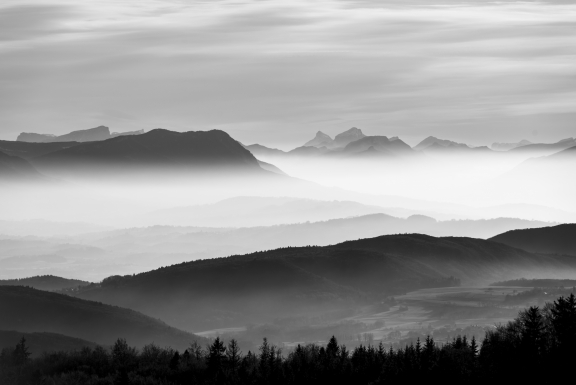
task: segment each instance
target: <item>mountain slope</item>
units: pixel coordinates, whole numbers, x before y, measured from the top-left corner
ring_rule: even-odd
[[[0,183],[10,181],[42,181],[46,179],[29,163],[24,159],[14,156],[8,155],[0,151]]]
[[[67,336],[62,334],[45,332],[23,332],[11,330],[0,330],[0,350],[6,348],[13,349],[23,336],[26,340],[26,344],[31,354],[31,358],[35,358],[46,352],[72,351],[76,350],[80,350],[85,347],[95,348],[98,344],[81,339]]]
[[[370,148],[381,153],[392,155],[402,155],[411,153],[414,151],[406,143],[399,139],[390,139],[385,136],[367,136],[346,145],[343,151],[345,153],[360,153],[369,150]]]
[[[564,224],[556,226],[532,229],[516,230],[509,231],[491,238],[490,240],[533,252],[545,253],[566,254],[576,256],[576,224]]]
[[[448,140],[440,139],[433,136],[429,136],[423,140],[414,147],[414,150],[418,151],[423,150],[429,147],[434,145],[442,147],[452,147],[463,148],[465,149],[470,148],[468,145]]]
[[[33,158],[80,144],[78,142],[56,143],[31,143],[19,141],[0,141],[0,151],[1,151],[8,155],[16,156],[28,160],[34,159]]]
[[[310,146],[317,147],[330,147],[334,145],[334,139],[333,139],[328,135],[320,131],[318,131],[313,139],[307,142],[302,146],[305,147]]]
[[[154,342],[160,345],[169,345],[181,349],[194,340],[201,341],[201,338],[171,327],[156,319],[151,318],[132,310],[116,307],[59,294],[24,287],[10,286],[0,286],[0,330],[16,330],[24,332],[45,332],[58,333],[107,345],[111,344],[119,337],[125,337],[130,344],[141,346]]]
[[[161,129],[156,129],[141,135],[121,136],[103,141],[84,143],[35,158],[32,163],[48,174],[81,176],[96,172],[106,175],[115,173],[159,171],[173,173],[185,171],[208,171],[212,169],[260,172],[266,173],[259,165],[255,157],[239,143],[222,131],[175,132]]]
[[[550,155],[568,148],[576,146],[576,138],[567,138],[555,143],[536,143],[518,147],[510,150],[509,149],[510,153],[517,154],[525,153],[529,154],[533,156],[543,156]]]
[[[194,330],[237,325],[241,323],[264,322],[283,317],[293,317],[358,306],[366,301],[424,287],[452,286],[460,279],[467,284],[489,283],[497,279],[519,278],[535,271],[545,274],[576,272],[576,261],[568,258],[536,255],[495,242],[469,238],[437,238],[416,234],[406,235],[392,235],[346,242],[334,246],[286,248],[224,258],[183,263],[136,275],[115,278],[114,284],[106,283],[80,290],[77,295],[85,298],[123,306],[130,306],[152,316],[161,316],[172,324]]]
[[[533,143],[527,140],[521,140],[521,141],[514,143],[503,143],[495,142],[490,146],[492,150],[501,151],[506,151],[519,147],[528,145],[533,144]]]
[[[341,133],[335,136],[333,144],[337,147],[344,147],[350,143],[356,141],[365,137],[361,130],[355,127],[353,127],[348,130]]]

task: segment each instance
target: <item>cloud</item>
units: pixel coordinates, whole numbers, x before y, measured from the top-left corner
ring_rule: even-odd
[[[574,74],[576,6],[568,3],[524,3],[446,2],[435,7],[426,2],[271,1],[221,1],[210,2],[142,1],[136,5],[122,2],[45,2],[0,8],[0,18],[15,20],[7,25],[0,23],[0,137],[10,139],[23,130],[58,133],[108,123],[114,131],[159,127],[182,130],[224,128],[240,140],[280,146],[300,142],[319,129],[332,134],[360,122],[367,133],[414,138],[431,134],[430,130],[443,130],[444,134],[480,141],[488,134],[480,127],[504,124],[487,141],[509,140],[526,135],[521,124],[510,124],[524,104],[575,91]],[[113,111],[133,119],[121,119],[102,111]],[[546,108],[547,115],[563,109]],[[565,123],[560,123],[557,130],[567,130]]]

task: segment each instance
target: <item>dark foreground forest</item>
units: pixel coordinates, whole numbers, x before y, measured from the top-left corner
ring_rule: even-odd
[[[439,345],[429,337],[405,348],[387,350],[381,343],[377,346],[360,346],[350,351],[333,337],[325,347],[311,344],[298,347],[286,354],[265,339],[257,352],[242,353],[235,339],[226,343],[218,338],[205,348],[195,343],[182,352],[149,344],[139,351],[120,339],[109,349],[101,347],[85,348],[80,351],[47,353],[32,360],[24,339],[13,348],[3,350],[0,356],[0,384],[85,384],[89,385],[126,384],[381,384],[408,383],[552,383],[570,378],[576,354],[576,297],[572,294],[541,307],[532,307],[520,312],[516,319],[487,333],[481,344],[460,335],[448,344]]]

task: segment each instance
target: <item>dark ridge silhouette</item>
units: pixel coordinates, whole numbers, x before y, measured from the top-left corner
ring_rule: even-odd
[[[85,347],[94,348],[99,345],[93,342],[56,333],[44,332],[25,332],[10,330],[0,330],[0,350],[8,348],[13,349],[19,342],[21,338],[25,338],[28,347],[31,354],[31,358],[35,358],[40,356],[44,353],[67,351],[78,351]],[[107,345],[112,345],[112,341]]]
[[[79,286],[85,286],[90,284],[90,282],[73,279],[68,279],[51,275],[44,275],[42,276],[38,276],[16,279],[0,280],[0,286],[25,286],[34,288],[39,290],[52,291],[57,291],[65,289],[75,288]]]
[[[576,224],[564,224],[556,226],[539,228],[532,229],[512,230],[490,238],[490,240],[533,252],[543,253],[566,254],[576,256]]]
[[[187,347],[191,341],[203,342],[202,338],[169,326],[159,320],[144,315],[136,311],[72,297],[67,295],[59,294],[26,287],[8,286],[0,286],[0,307],[3,311],[0,315],[0,330],[17,330],[23,332],[47,332],[64,334],[73,337],[108,345],[121,335],[133,344],[139,346],[154,342],[160,345],[170,345],[181,349]]]
[[[6,141],[0,140],[0,151],[1,151],[8,155],[16,156],[28,160],[53,152],[74,146],[80,144],[77,142],[51,143],[32,143],[16,141]]]
[[[268,173],[259,166],[258,161],[250,152],[226,133],[218,130],[206,131],[175,132],[162,129],[156,129],[141,135],[121,136],[103,141],[84,143],[35,158],[33,162],[38,168],[49,174],[81,176],[94,171],[107,175],[114,173],[141,171],[143,172],[160,171],[167,173],[175,173],[183,171],[200,171],[210,169]]]
[[[540,256],[495,242],[469,238],[436,238],[417,234],[388,236],[345,242],[334,246],[287,248],[217,259],[188,262],[132,276],[118,277],[112,281],[84,288],[75,294],[80,297],[133,308],[153,316],[161,316],[172,324],[184,328],[208,328],[232,326],[250,322],[268,322],[272,319],[356,307],[367,301],[421,288],[451,286],[457,285],[460,279],[468,284],[490,283],[496,279],[519,278],[536,269],[541,272],[576,271],[576,260],[558,256]]]
[[[343,150],[344,153],[352,154],[365,152],[371,149],[381,153],[393,155],[403,155],[412,153],[413,151],[409,145],[399,139],[390,139],[385,136],[367,136],[347,144]]]
[[[104,126],[99,126],[94,128],[74,131],[67,134],[58,136],[50,134],[22,133],[18,136],[17,141],[28,142],[41,142],[45,143],[50,142],[81,142],[100,141],[119,136],[130,135],[140,135],[145,132],[142,130],[120,133],[115,132],[111,134],[108,127]]]
[[[10,155],[0,152],[0,183],[11,181],[43,181],[46,179],[27,161],[19,157]]]

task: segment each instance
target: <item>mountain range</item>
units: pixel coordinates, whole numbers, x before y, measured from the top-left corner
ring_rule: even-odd
[[[536,271],[542,274],[571,274],[576,272],[576,260],[565,256],[537,255],[496,242],[478,239],[453,237],[439,238],[416,234],[382,236],[321,247],[291,247],[223,258],[194,261],[166,267],[133,276],[115,277],[113,281],[83,288],[73,294],[83,298],[121,306],[129,306],[153,317],[160,316],[171,324],[192,331],[207,328],[236,326],[251,322],[264,322],[307,314],[316,314],[359,306],[364,302],[415,289],[429,287],[454,286],[460,281],[464,284],[479,284],[526,276]]]
[[[100,141],[120,136],[133,135],[140,135],[144,133],[144,130],[119,133],[115,132],[111,133],[108,127],[104,126],[99,126],[94,128],[74,131],[67,134],[61,135],[29,133],[22,133],[18,136],[17,141],[39,143],[62,142],[79,142]]]

